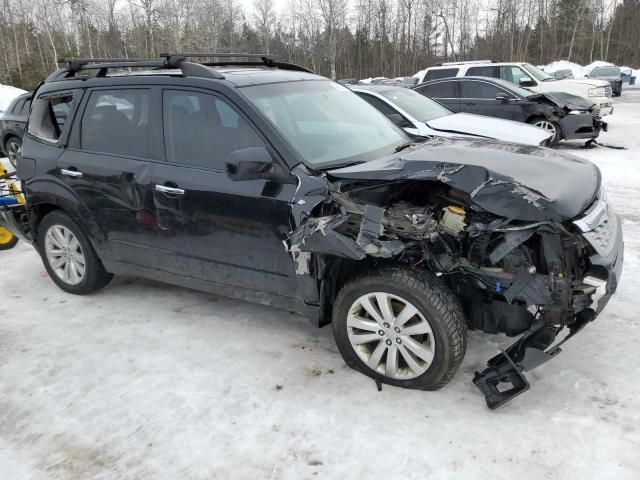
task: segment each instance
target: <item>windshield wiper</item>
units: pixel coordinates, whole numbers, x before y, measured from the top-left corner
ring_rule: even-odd
[[[406,143],[401,145],[395,148],[394,152],[397,153],[416,144],[416,142],[408,142]]]

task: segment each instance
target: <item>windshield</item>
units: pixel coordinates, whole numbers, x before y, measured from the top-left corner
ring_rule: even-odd
[[[616,67],[598,67],[593,69],[590,76],[594,77],[603,76],[616,76],[614,77],[620,76],[620,70]]]
[[[384,91],[378,92],[384,97],[410,115],[416,120],[421,122],[425,122],[454,113],[442,105],[433,100],[428,98],[423,95],[412,90],[403,88],[401,89]]]
[[[379,111],[345,87],[336,83],[322,80],[293,82],[252,86],[242,88],[242,92],[273,124],[288,141],[301,155],[305,161],[315,166],[322,166],[367,161],[389,153],[393,153],[396,147],[408,141],[408,137]]]
[[[555,78],[542,70],[532,65],[527,63],[528,64],[524,64],[525,69],[536,79],[540,81],[546,81],[555,80]]]

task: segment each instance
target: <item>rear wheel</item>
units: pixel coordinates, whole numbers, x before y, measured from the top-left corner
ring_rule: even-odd
[[[21,154],[21,141],[16,137],[11,137],[5,142],[4,149],[10,162],[14,168],[17,168],[18,161]]]
[[[403,268],[386,268],[370,274],[354,278],[343,287],[335,301],[333,315],[333,330],[337,345],[346,363],[353,368],[384,383],[402,387],[429,390],[439,389],[449,382],[461,364],[466,348],[466,322],[457,298],[452,293],[441,281],[429,273]]]
[[[562,132],[560,127],[557,122],[550,121],[545,118],[540,117],[530,120],[528,123],[544,130],[553,135],[549,140],[550,145],[558,143],[562,138]]]
[[[18,238],[14,235],[9,230],[5,228],[0,226],[0,251],[8,250],[14,247],[19,242]]]
[[[65,213],[56,211],[47,215],[42,221],[38,230],[38,248],[46,269],[52,280],[63,290],[69,293],[81,295],[91,293],[107,285],[113,276],[105,270],[88,239],[75,222]]]

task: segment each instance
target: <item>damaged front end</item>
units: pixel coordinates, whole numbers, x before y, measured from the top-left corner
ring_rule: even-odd
[[[598,189],[600,181],[597,169],[587,162],[543,149],[495,143],[438,139],[390,157],[313,176],[300,167],[295,172],[301,182],[292,207],[294,228],[286,242],[300,275],[313,275],[322,283],[326,256],[355,260],[372,259],[405,263],[412,268],[428,269],[441,278],[459,298],[471,329],[522,337],[510,347],[489,361],[487,368],[475,375],[474,382],[483,393],[490,408],[496,408],[530,388],[523,374],[559,354],[559,345],[553,345],[560,331],[566,328],[571,336],[599,314],[615,290],[621,272],[623,247],[619,221]],[[580,191],[560,185],[563,169],[572,170],[573,181],[581,181]],[[544,174],[544,165],[558,167]],[[535,171],[537,175],[527,182],[523,179]],[[538,162],[542,168],[532,169],[530,162]]]

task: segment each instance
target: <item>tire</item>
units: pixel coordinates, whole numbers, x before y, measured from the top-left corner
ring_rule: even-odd
[[[334,303],[332,326],[336,343],[343,358],[350,367],[384,383],[400,387],[427,390],[437,390],[446,385],[452,378],[462,362],[466,349],[466,338],[467,324],[460,303],[446,285],[430,273],[401,267],[387,267],[380,270],[353,278],[340,291]],[[381,322],[361,308],[359,303],[364,298],[369,298],[379,316],[382,310],[376,307],[378,295],[389,295],[395,323]],[[409,306],[414,306],[418,313],[404,323],[402,312]],[[353,344],[367,340],[358,335],[367,335],[373,340],[362,344]],[[364,329],[359,328],[362,320],[367,320]],[[408,332],[410,328],[415,332],[423,332],[422,336]],[[416,342],[424,348],[416,348]],[[381,348],[386,350],[379,354]]]
[[[558,143],[563,137],[562,131],[560,125],[556,122],[550,121],[543,117],[535,117],[537,118],[530,119],[527,123],[554,134],[549,141],[549,145],[554,145]]]
[[[12,136],[6,140],[3,149],[7,156],[11,165],[16,169],[19,158],[21,150],[21,142],[19,138]]]
[[[0,226],[0,251],[8,250],[14,248],[19,241],[18,237],[12,234],[9,230],[5,228]]]
[[[106,271],[87,237],[75,222],[65,213],[58,211],[54,211],[45,216],[38,227],[38,238],[37,247],[46,269],[50,277],[60,288],[66,292],[79,295],[89,294],[106,286],[114,276]],[[81,258],[84,263],[84,266],[81,273]],[[64,262],[64,266],[60,268],[60,262]],[[70,265],[67,270],[66,264]]]

